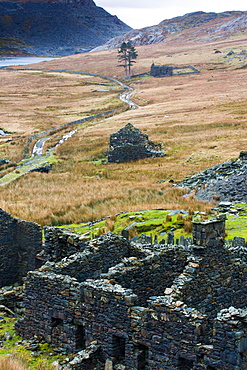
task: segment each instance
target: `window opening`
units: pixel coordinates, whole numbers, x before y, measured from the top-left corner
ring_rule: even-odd
[[[137,359],[137,370],[147,370],[148,368],[148,353],[149,351],[147,346],[140,344],[139,343],[136,347]]]
[[[52,317],[51,320],[51,326],[54,328],[59,326],[63,324],[63,320],[61,319]]]
[[[115,362],[118,363],[123,363],[125,359],[125,338],[116,336],[113,335],[112,340],[113,357],[115,358]]]
[[[192,360],[186,359],[182,357],[179,357],[178,362],[178,368],[184,370],[189,370],[193,369],[193,366],[194,364]]]
[[[76,345],[76,349],[79,350],[85,349],[86,345],[85,344],[85,330],[83,326],[82,325],[78,325],[76,329],[75,337]]]

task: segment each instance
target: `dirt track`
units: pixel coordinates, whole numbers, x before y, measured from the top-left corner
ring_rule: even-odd
[[[18,166],[11,172],[1,178],[0,179],[0,186],[6,185],[31,171],[38,169],[50,163],[51,156],[55,147],[49,149],[49,152],[45,154],[43,152],[44,145],[46,141],[52,137],[51,132],[47,131],[33,136],[29,140],[28,146],[34,140],[38,137],[49,134],[49,137],[45,136],[40,139],[36,141],[32,153],[32,157],[25,162]],[[78,74],[87,75],[98,77],[112,81],[119,85],[123,87],[123,92],[119,95],[119,99],[128,105],[130,109],[135,109],[140,107],[131,100],[131,97],[135,91],[130,87],[120,81],[113,78],[101,75],[82,72],[74,71],[62,70],[40,69],[33,69],[23,68],[18,70],[40,71],[55,72]],[[105,116],[115,114],[119,114],[117,110],[113,111],[110,111],[90,116],[80,120],[74,121],[64,125],[63,128],[71,125],[75,126],[87,121],[88,121]],[[57,145],[61,145],[65,140],[61,139]],[[5,68],[8,70],[17,70],[10,68]],[[52,128],[50,131],[54,131]]]

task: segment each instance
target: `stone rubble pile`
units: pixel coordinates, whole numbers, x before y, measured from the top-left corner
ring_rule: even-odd
[[[214,201],[212,200],[223,201],[240,202],[247,203],[247,152],[241,152],[239,158],[236,160],[231,160],[215,166],[199,173],[199,174],[186,178],[181,182],[176,184],[176,186],[193,190],[197,190],[195,196],[198,200]]]
[[[161,144],[155,144],[148,139],[148,135],[142,132],[130,123],[129,123],[117,132],[110,135],[110,149],[108,155],[108,162],[114,162],[116,163],[130,161],[146,158],[155,157],[161,157],[165,156],[165,152],[161,150]]]

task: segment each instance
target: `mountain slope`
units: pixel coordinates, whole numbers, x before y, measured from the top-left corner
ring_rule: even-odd
[[[157,25],[140,29],[141,30],[133,30],[124,35],[109,40],[106,44],[96,48],[95,51],[117,48],[124,41],[131,41],[134,46],[155,44],[172,40],[189,40],[201,42],[207,42],[222,38],[226,38],[241,33],[247,33],[247,12],[237,11],[228,11],[230,12],[217,13],[213,13],[198,12],[186,14],[183,16],[163,21]]]
[[[0,37],[8,37],[15,38],[27,45],[25,49],[28,53],[36,55],[68,55],[89,50],[106,42],[113,37],[118,36],[132,29],[122,22],[115,16],[109,14],[103,8],[97,7],[92,0],[70,1],[46,1],[42,2],[0,2]]]

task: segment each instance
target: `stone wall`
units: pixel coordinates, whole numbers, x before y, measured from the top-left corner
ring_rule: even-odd
[[[220,247],[224,245],[225,239],[225,221],[226,219],[224,214],[217,219],[215,220],[195,221],[193,223],[193,244],[200,246],[215,247]]]
[[[36,268],[37,266],[36,254],[42,250],[42,235],[40,226],[33,222],[29,222],[14,218],[9,214],[1,209],[0,210],[0,286],[9,285],[21,281],[28,271]]]
[[[194,244],[183,246],[161,245],[139,245],[131,244],[123,238],[110,233],[88,243],[84,251],[65,258],[58,263],[48,262],[38,271],[29,272],[26,282],[24,296],[25,315],[23,320],[19,320],[16,326],[17,331],[26,338],[37,335],[43,338],[61,351],[78,352],[77,361],[73,359],[64,369],[93,369],[97,359],[97,369],[153,370],[194,369],[238,370],[247,368],[247,262],[247,253],[242,247],[223,245],[222,240],[224,233],[224,219],[194,223]]]
[[[116,163],[129,161],[153,157],[162,157],[166,154],[161,149],[161,144],[155,144],[148,139],[148,135],[142,132],[138,129],[134,127],[131,123],[129,123],[117,132],[110,135],[110,150],[108,154],[108,162],[116,162]]]
[[[45,226],[44,229],[44,233],[45,243],[43,247],[45,251],[42,253],[42,257],[44,260],[55,261],[55,262],[59,261],[63,258],[71,255],[77,252],[84,250],[86,244],[86,239],[85,238],[66,229]]]
[[[108,273],[103,275],[107,279],[111,280],[127,289],[132,289],[134,293],[138,296],[138,305],[146,305],[150,296],[156,296],[163,295],[165,289],[171,286],[175,278],[181,274],[187,263],[187,258],[189,254],[185,249],[177,246],[158,251],[156,249],[152,254],[145,258],[135,258],[131,257],[129,260],[125,259],[124,264],[122,263],[110,269]]]
[[[80,284],[73,278],[66,276],[45,272],[34,271],[28,274],[27,280],[25,286],[25,296],[24,300],[25,310],[25,318],[19,321],[16,325],[16,330],[25,338],[32,338],[35,334],[42,338],[47,342],[53,344],[53,347],[70,352],[74,352],[77,348],[76,335],[77,326],[78,322],[81,318],[80,305]]]
[[[77,279],[80,283],[88,278],[98,278],[102,273],[106,273],[110,267],[115,265],[121,261],[125,257],[129,257],[130,253],[130,243],[122,237],[112,233],[108,233],[94,240],[87,243],[83,252],[77,253],[65,258],[56,264],[52,264],[48,263],[41,268],[45,270],[49,269],[58,274],[67,275]]]
[[[107,271],[109,267],[118,263],[120,259],[129,256],[129,250],[130,244],[123,238],[114,234],[109,233],[93,241],[89,242],[84,251],[65,258],[60,263],[48,262],[41,267],[39,271],[33,271],[28,274],[25,285],[25,292],[24,305],[26,309],[24,320],[20,320],[16,326],[17,331],[24,337],[28,338],[37,335],[45,339],[47,342],[68,352],[75,352],[78,348],[78,341],[82,341],[83,327],[83,323],[81,289],[80,281],[90,278],[96,278],[103,272]]]

